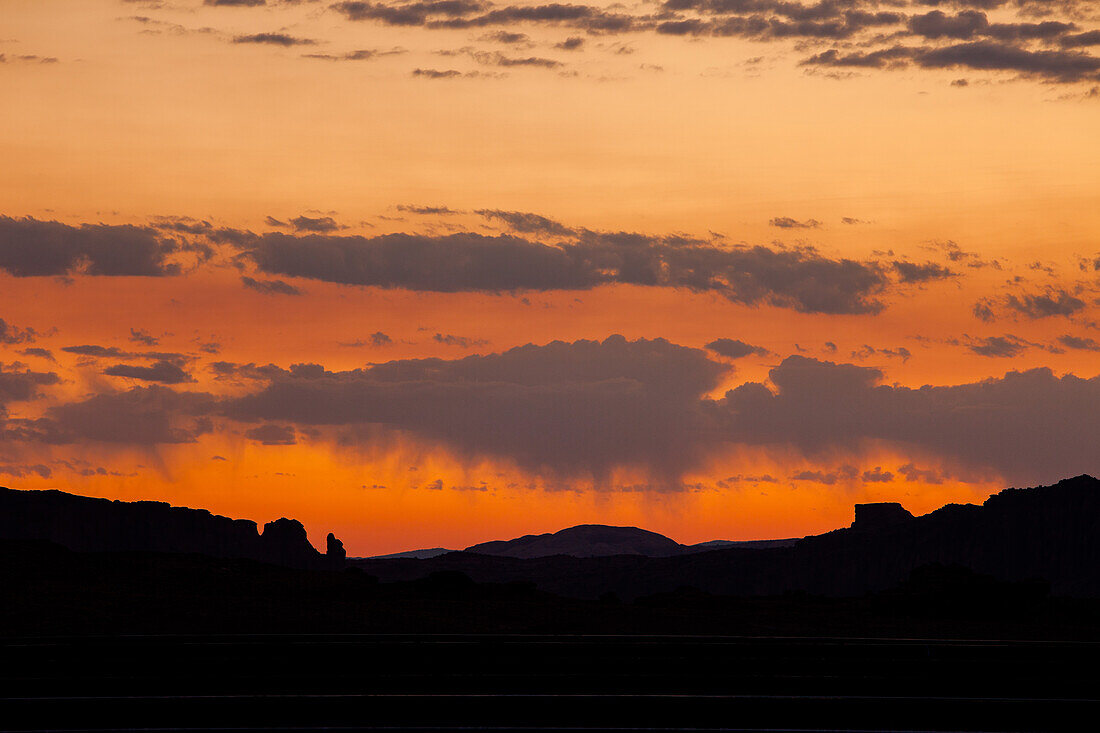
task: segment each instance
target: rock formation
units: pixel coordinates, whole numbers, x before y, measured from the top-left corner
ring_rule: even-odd
[[[20,491],[0,487],[0,539],[46,540],[76,551],[145,551],[202,554],[215,557],[250,559],[299,568],[322,568],[329,565],[308,541],[304,527],[298,521],[284,518],[266,524],[263,533],[258,533],[256,522],[215,515],[206,510],[174,507],[162,502],[126,502],[78,496],[57,491]]]
[[[913,515],[896,502],[884,502],[880,503],[855,504],[855,519],[851,526],[851,529],[863,531],[873,531],[903,523],[913,519]]]
[[[326,538],[326,559],[331,567],[335,569],[343,568],[346,560],[346,551],[342,542],[336,538],[334,534],[330,532]]]

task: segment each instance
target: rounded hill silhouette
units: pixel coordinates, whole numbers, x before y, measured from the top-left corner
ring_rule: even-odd
[[[660,557],[680,554],[684,547],[668,537],[635,527],[621,527],[593,524],[586,524],[564,529],[557,532],[538,535],[528,535],[511,540],[485,542],[466,548],[467,552],[488,555],[521,558],[531,558],[564,555],[576,557],[595,557],[619,555],[637,555]]]

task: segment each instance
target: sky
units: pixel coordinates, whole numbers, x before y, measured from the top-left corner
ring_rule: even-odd
[[[302,520],[316,546],[333,530],[353,556],[481,542],[593,523],[641,526],[685,542],[803,536],[850,524],[854,502],[898,501],[915,513],[1100,469],[1100,3],[1095,0],[822,0],[688,0],[592,4],[450,0],[358,2],[250,0],[0,0],[0,157],[0,485],[190,506],[264,522],[286,515]]]

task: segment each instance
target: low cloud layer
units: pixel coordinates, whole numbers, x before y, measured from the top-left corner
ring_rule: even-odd
[[[423,440],[441,443],[462,456],[486,455],[510,460],[529,470],[603,475],[617,465],[642,465],[659,475],[674,476],[699,460],[707,442],[701,431],[700,395],[716,387],[725,367],[708,359],[703,351],[677,346],[661,339],[630,342],[618,336],[601,342],[584,341],[520,347],[498,354],[453,360],[429,359],[395,361],[346,373],[304,368],[280,373],[258,392],[225,402],[224,414],[238,420],[365,429],[374,425],[409,432]]]
[[[749,448],[817,462],[875,465],[866,460],[887,449],[911,461],[897,471],[911,480],[942,480],[944,475],[998,476],[1017,484],[1032,484],[1099,469],[1094,437],[1100,433],[1100,377],[1059,376],[1043,367],[971,383],[911,388],[888,383],[880,369],[790,355],[769,371],[768,382],[744,382],[717,399],[709,396],[731,374],[731,367],[701,351],[659,339],[630,341],[615,335],[603,341],[552,342],[462,358],[397,360],[346,371],[331,371],[312,363],[287,368],[219,363],[217,373],[236,384],[231,397],[179,390],[157,385],[101,394],[48,408],[40,419],[5,419],[0,425],[6,440],[57,444],[91,442],[147,446],[192,442],[211,431],[229,431],[266,445],[291,445],[302,434],[348,447],[373,445],[386,434],[404,435],[423,445],[440,447],[462,459],[503,461],[542,475],[606,479],[619,467],[645,470],[659,486],[675,486],[684,473],[706,467],[711,459]],[[0,369],[0,402],[32,399],[58,376],[19,369]],[[872,470],[850,476],[869,482],[891,482],[892,470]],[[1082,339],[1075,346],[1090,349],[1096,344]],[[806,475],[797,480],[825,480]]]
[[[1084,379],[1069,374],[1058,378],[1049,368],[1007,372],[1004,377],[951,386],[927,386],[916,389],[884,384],[884,374],[878,369],[790,356],[769,373],[775,391],[760,383],[743,384],[712,405],[714,417],[724,425],[723,433],[738,444],[792,446],[809,456],[825,456],[831,451],[851,452],[878,442],[969,468],[991,470],[1014,482],[1041,482],[1100,469],[1093,439],[1100,431],[1100,377]]]
[[[484,216],[505,221],[512,229],[561,235],[576,234],[572,240],[555,246],[511,235],[454,234],[443,236],[396,234],[376,236],[295,235],[273,232],[257,235],[241,233],[231,238],[241,255],[265,275],[306,278],[345,284],[439,292],[501,292],[590,289],[601,285],[618,284],[689,289],[699,292],[713,292],[735,302],[751,305],[767,304],[812,313],[874,313],[885,307],[878,297],[890,282],[879,264],[826,256],[811,248],[720,246],[706,242],[626,233],[575,232],[551,220],[515,212],[485,211]]]

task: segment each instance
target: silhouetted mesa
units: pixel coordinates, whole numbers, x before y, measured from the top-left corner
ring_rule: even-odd
[[[855,519],[851,526],[851,529],[866,531],[871,531],[900,524],[914,519],[913,515],[902,507],[900,503],[890,502],[881,503],[855,504]]]
[[[42,540],[52,542],[72,550],[97,552],[142,551],[202,554],[215,557],[249,559],[304,569],[320,569],[334,565],[309,544],[304,527],[297,520],[282,518],[266,524],[261,535],[254,521],[229,518],[212,514],[209,510],[174,507],[162,502],[126,502],[78,496],[58,491],[19,491],[0,487],[0,538],[16,540]],[[330,555],[335,541],[342,553],[342,544],[330,534]]]

